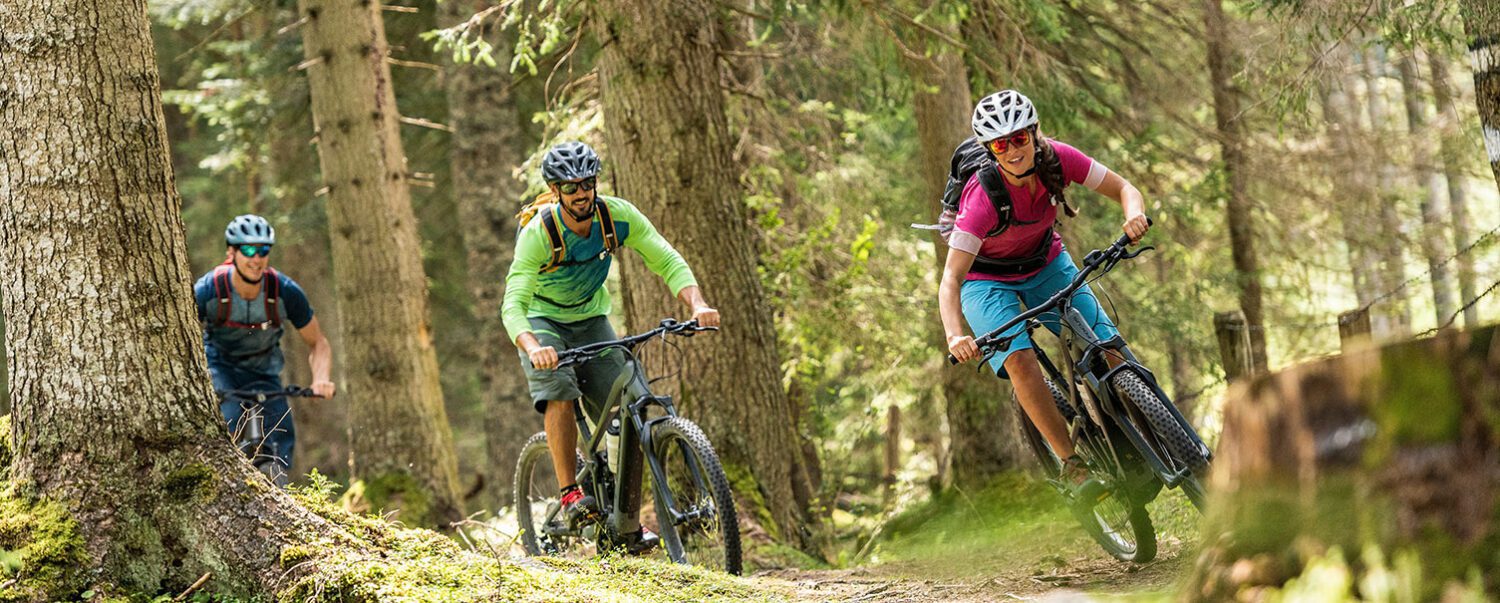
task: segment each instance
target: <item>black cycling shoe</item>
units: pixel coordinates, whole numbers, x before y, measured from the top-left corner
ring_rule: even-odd
[[[1062,471],[1058,479],[1073,500],[1078,503],[1090,506],[1096,504],[1109,494],[1107,488],[1098,480],[1093,478],[1085,461],[1076,454],[1064,460]]]

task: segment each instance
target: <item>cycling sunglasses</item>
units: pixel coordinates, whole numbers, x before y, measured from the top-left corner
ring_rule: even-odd
[[[263,257],[269,255],[273,246],[269,244],[263,244],[259,245],[253,244],[242,244],[237,246],[240,253],[245,256],[253,258],[258,256]]]
[[[590,177],[578,182],[563,182],[557,183],[558,189],[560,193],[570,195],[575,193],[580,190],[589,191],[594,190],[597,182],[595,177]]]
[[[993,153],[997,155],[1004,154],[1010,146],[1023,146],[1031,143],[1031,134],[1029,129],[1023,129],[1010,135],[992,140],[985,143],[985,146]]]

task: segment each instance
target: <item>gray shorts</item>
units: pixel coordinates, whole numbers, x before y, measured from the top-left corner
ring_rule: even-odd
[[[549,400],[565,401],[583,398],[586,405],[586,411],[591,415],[601,408],[613,384],[625,365],[624,355],[620,349],[610,349],[584,364],[551,370],[539,370],[533,367],[527,355],[521,350],[519,354],[535,409],[539,412],[545,412]],[[536,317],[528,318],[533,334],[543,346],[550,346],[560,351],[593,343],[618,339],[606,316],[598,316],[571,323]]]

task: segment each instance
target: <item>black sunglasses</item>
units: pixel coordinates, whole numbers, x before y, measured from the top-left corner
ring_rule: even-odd
[[[237,246],[240,253],[246,257],[269,256],[273,245],[267,244],[263,244],[259,245],[253,244],[242,244]]]
[[[590,177],[578,182],[565,182],[557,183],[558,189],[560,193],[570,195],[580,191],[578,190],[590,191],[595,189],[597,181],[595,177]]]

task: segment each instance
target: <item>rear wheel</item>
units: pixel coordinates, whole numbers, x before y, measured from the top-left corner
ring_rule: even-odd
[[[673,561],[721,570],[736,575],[742,572],[741,548],[736,509],[729,484],[718,458],[707,439],[696,425],[682,417],[671,417],[652,427],[653,452],[660,462],[665,474],[665,484],[653,484],[655,518],[662,543]],[[663,489],[670,494],[673,506],[669,509]]]
[[[545,433],[540,431],[527,440],[519,456],[513,487],[513,495],[522,544],[529,555],[567,556],[584,552],[584,541],[567,528],[561,517],[558,481],[552,463]],[[580,457],[577,467],[582,467],[583,463]]]

